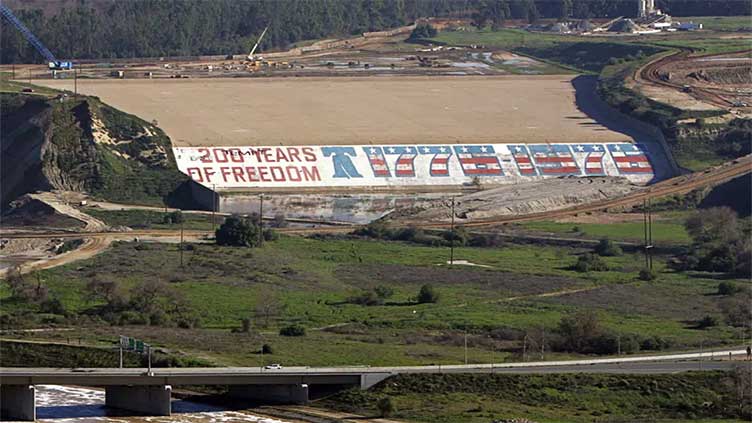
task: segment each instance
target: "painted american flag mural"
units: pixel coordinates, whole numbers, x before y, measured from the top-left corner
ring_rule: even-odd
[[[220,188],[299,187],[355,187],[461,185],[479,182],[490,185],[521,182],[551,177],[622,176],[636,183],[648,183],[654,176],[654,156],[644,144],[618,143],[568,143],[417,145],[301,146],[238,147],[177,147],[173,149],[180,170],[204,186]]]

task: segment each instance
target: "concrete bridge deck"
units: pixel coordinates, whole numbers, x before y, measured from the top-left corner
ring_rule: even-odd
[[[49,384],[66,385],[101,386],[106,390],[106,405],[149,415],[171,415],[171,386],[188,385],[229,385],[228,395],[236,399],[282,403],[305,403],[309,399],[309,386],[350,387],[366,389],[396,374],[419,373],[511,373],[520,374],[571,373],[627,373],[656,374],[703,370],[730,370],[740,365],[752,366],[752,361],[730,360],[746,353],[745,349],[736,349],[651,356],[636,356],[600,359],[459,365],[384,367],[352,367],[326,368],[292,367],[280,369],[267,369],[256,367],[228,368],[158,368],[149,370],[145,368],[0,368],[0,406],[3,418],[35,421],[36,413],[35,385]]]

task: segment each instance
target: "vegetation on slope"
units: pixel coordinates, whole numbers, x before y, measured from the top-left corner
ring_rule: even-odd
[[[39,189],[55,189],[83,191],[96,197],[112,201],[161,205],[188,179],[177,170],[169,138],[155,125],[110,107],[93,97],[77,97],[59,96],[53,99],[23,94],[9,94],[2,97],[2,141],[3,155],[3,174],[8,176],[3,185],[5,205],[21,194]]]
[[[349,390],[316,404],[369,416],[378,415],[378,401],[390,397],[394,407],[393,417],[413,421],[467,423],[474,422],[485,423],[499,419],[527,418],[537,422],[650,421],[694,421],[704,419],[749,419],[752,414],[752,391],[750,370],[743,367],[734,372],[687,373],[674,375],[606,375],[592,374],[533,375],[433,374],[398,375],[385,381],[368,391]]]

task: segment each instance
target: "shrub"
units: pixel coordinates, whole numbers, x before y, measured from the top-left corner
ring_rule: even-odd
[[[275,241],[279,239],[279,235],[278,232],[270,228],[268,228],[263,231],[263,237],[265,241]]]
[[[241,319],[241,332],[245,333],[249,333],[251,329],[251,319],[247,317]]]
[[[712,316],[708,315],[707,315],[698,321],[697,326],[698,329],[705,329],[709,327],[714,327],[718,325],[718,322],[716,318]]]
[[[621,256],[623,253],[621,247],[616,244],[611,240],[607,239],[601,239],[598,245],[596,246],[595,251],[599,256],[604,256],[608,257],[615,256]]]
[[[418,303],[436,303],[439,299],[439,295],[431,285],[427,284],[421,287],[417,299]]]
[[[577,261],[573,268],[575,270],[579,272],[602,271],[608,271],[608,266],[598,255],[587,253],[586,254],[579,256]]]
[[[392,297],[395,291],[391,288],[383,285],[375,288],[374,291],[377,296],[382,299],[386,299]]]
[[[718,288],[718,292],[717,290],[718,295],[732,295],[737,293],[741,291],[741,288],[734,283],[729,281],[726,281],[719,283]]]
[[[646,268],[639,270],[639,274],[638,277],[640,280],[647,281],[652,281],[656,279],[657,277],[656,273],[652,270]]]
[[[271,346],[268,344],[263,344],[261,349],[261,353],[264,354],[273,354],[273,350]]]
[[[367,306],[382,305],[384,301],[375,292],[371,291],[365,291],[358,295],[348,298],[347,302],[355,304],[363,305]]]
[[[280,329],[279,334],[282,336],[296,337],[297,336],[305,336],[305,329],[303,326],[295,324],[296,325],[291,325],[284,327]]]
[[[378,410],[381,417],[389,417],[394,411],[394,406],[392,401],[390,397],[384,397],[379,399],[376,405]]]
[[[416,26],[409,36],[409,40],[415,40],[435,37],[437,35],[437,31],[434,27],[427,23],[421,23]]]
[[[182,211],[178,210],[177,210],[173,212],[165,215],[163,219],[163,223],[170,224],[180,224],[184,222],[184,217]]]
[[[248,220],[237,216],[230,216],[225,221],[216,231],[215,235],[217,244],[220,245],[235,246],[254,247],[258,245],[258,235],[259,227]]]
[[[66,311],[62,302],[56,297],[43,301],[40,305],[40,313],[47,313],[61,315],[65,315]]]
[[[463,246],[467,244],[468,240],[468,235],[464,227],[460,226],[454,229],[453,231],[451,230],[443,232],[442,236],[448,243],[454,242],[454,246]]]
[[[274,227],[281,228],[287,227],[288,225],[288,221],[287,223],[286,216],[282,213],[278,213],[274,215],[273,223]]]

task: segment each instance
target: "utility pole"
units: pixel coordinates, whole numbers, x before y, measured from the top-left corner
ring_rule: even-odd
[[[77,73],[78,68],[74,69],[74,97],[77,97]]]
[[[181,219],[180,238],[180,242],[179,246],[180,252],[180,263],[181,269],[184,265],[183,257],[184,251],[184,217],[182,221]]]
[[[263,243],[263,203],[264,197],[262,193],[260,196],[259,210],[258,225],[258,246],[261,247]]]
[[[464,360],[466,366],[468,363],[468,353],[467,334],[467,330],[465,330],[464,337]]]
[[[454,239],[456,235],[455,232],[455,198],[453,195],[451,205],[451,227],[450,250],[450,260],[449,262],[450,266],[453,266],[454,248]]]
[[[523,362],[527,361],[526,360],[526,356],[527,338],[527,334],[525,334],[523,338],[523,354],[522,352]]]
[[[541,347],[541,357],[542,361],[544,359],[545,349],[545,327],[542,327]]]
[[[643,218],[644,240],[645,267],[647,269],[649,269],[649,260],[648,256],[649,254],[648,247],[648,235],[647,212],[647,200],[643,200]]]
[[[31,68],[29,68],[28,71],[28,82],[30,86],[31,83]]]
[[[649,250],[648,254],[649,262],[649,268],[652,272],[653,268],[652,250],[653,246],[652,229],[652,220],[651,201],[649,198],[647,201],[648,229],[648,237],[649,247],[648,245]]]
[[[15,64],[12,64],[12,79],[15,80]]]
[[[216,229],[215,217],[217,205],[216,190],[216,186],[214,183],[212,186],[212,199],[213,203],[212,210],[212,231],[215,231]]]
[[[151,375],[152,370],[151,359],[151,355],[152,351],[151,346],[147,344],[146,346],[148,351],[148,374]]]

